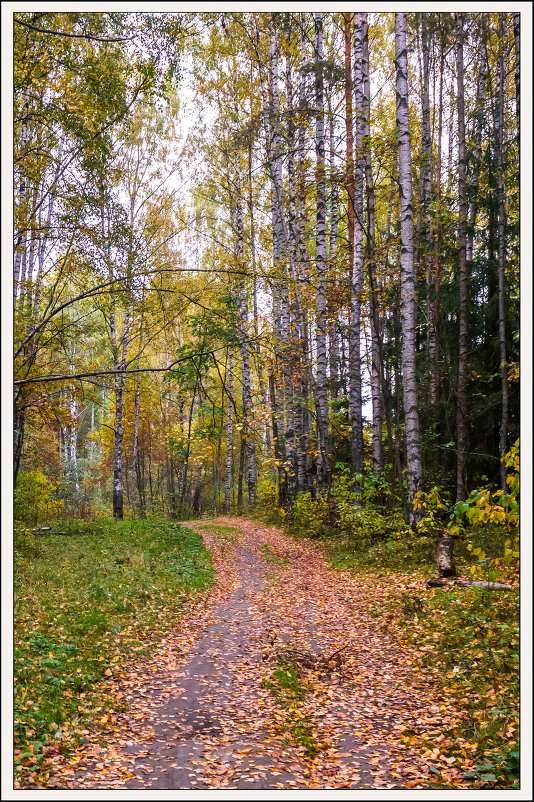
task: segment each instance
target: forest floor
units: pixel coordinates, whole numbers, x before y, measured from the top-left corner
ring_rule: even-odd
[[[58,760],[48,788],[87,789],[381,789],[431,787],[436,755],[419,747],[423,741],[438,735],[442,722],[451,712],[421,671],[415,671],[406,651],[386,633],[371,611],[385,581],[378,575],[333,571],[321,547],[306,540],[295,540],[278,531],[242,517],[188,523],[202,535],[216,566],[216,581],[207,603],[194,607],[177,630],[168,633],[147,661],[121,679],[119,697],[128,710],[110,718],[105,726],[89,736],[82,752]],[[413,734],[413,750],[404,734]]]

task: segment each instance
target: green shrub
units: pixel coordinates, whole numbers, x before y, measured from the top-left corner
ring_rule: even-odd
[[[309,492],[298,494],[293,504],[291,513],[288,521],[289,529],[295,534],[301,534],[310,537],[316,537],[324,533],[326,525],[328,513],[328,508],[325,496],[319,496],[314,500]]]
[[[407,529],[400,511],[389,511],[385,513],[375,506],[372,501],[374,491],[369,488],[363,491],[356,490],[355,479],[347,471],[336,477],[334,485],[334,496],[338,520],[338,527],[342,534],[348,537],[355,548],[366,548],[376,541],[400,538],[406,534]]]
[[[56,488],[40,471],[28,471],[19,473],[14,494],[14,520],[33,526],[57,518],[63,509],[63,502],[55,498]]]
[[[270,511],[277,506],[278,490],[276,482],[272,478],[270,475],[260,479],[258,483],[258,489],[257,493],[258,497],[258,507],[266,511]]]

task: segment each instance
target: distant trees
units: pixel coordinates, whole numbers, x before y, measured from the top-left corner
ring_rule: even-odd
[[[333,520],[339,476],[349,469],[353,492],[370,482],[390,487],[381,504],[402,502],[407,520],[417,527],[416,492],[438,484],[460,501],[475,482],[505,482],[500,456],[518,435],[518,295],[519,19],[508,13],[243,12],[168,14],[17,12],[15,24],[15,209],[14,276],[15,344],[14,475],[29,469],[48,471],[72,511],[108,504],[116,517],[162,510],[174,517],[268,501],[290,511],[300,492],[327,496]],[[191,55],[181,69],[191,88],[181,98],[177,65],[184,49]]]

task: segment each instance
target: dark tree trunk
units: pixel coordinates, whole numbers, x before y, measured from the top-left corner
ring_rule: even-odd
[[[243,432],[241,432],[240,459],[239,464],[238,483],[237,504],[238,510],[243,510],[243,483],[245,464],[247,450],[245,437],[243,436]]]
[[[504,39],[505,31],[505,13],[499,13],[499,37],[500,49],[498,63],[497,109],[495,130],[496,146],[498,210],[498,306],[499,328],[499,347],[501,382],[501,392],[502,408],[499,432],[499,452],[502,459],[507,449],[508,421],[509,409],[508,378],[505,313],[505,279],[506,245],[506,222],[503,154],[504,148],[504,111],[505,89]],[[500,475],[501,489],[506,492],[506,465],[501,458],[500,466]]]
[[[468,292],[466,255],[467,233],[466,155],[465,116],[464,101],[463,14],[456,13],[456,62],[458,95],[457,100],[458,132],[458,270],[459,294],[459,348],[457,402],[457,467],[456,500],[460,501],[466,498],[466,467],[468,446],[467,413],[468,347]]]

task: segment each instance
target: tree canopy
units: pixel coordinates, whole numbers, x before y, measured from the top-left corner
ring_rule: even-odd
[[[39,471],[53,484],[55,501],[77,516],[112,509],[116,517],[159,511],[174,517],[273,502],[289,515],[299,497],[324,498],[332,521],[340,514],[339,488],[346,485],[356,506],[372,485],[380,509],[401,508],[411,527],[420,524],[420,496],[436,487],[452,507],[481,485],[507,490],[504,458],[519,436],[519,23],[513,13],[200,12],[196,13],[17,11],[14,15],[14,477]]]

